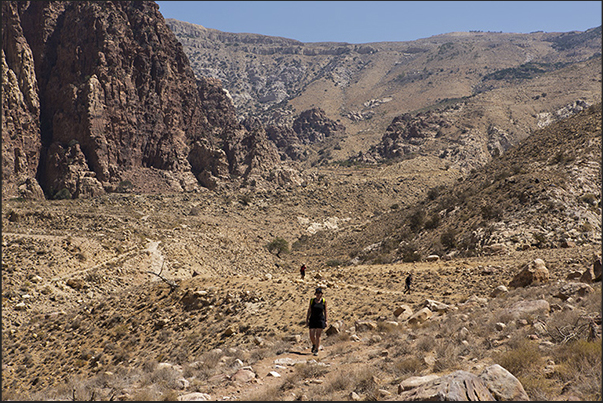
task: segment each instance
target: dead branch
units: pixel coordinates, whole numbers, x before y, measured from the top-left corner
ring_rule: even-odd
[[[163,281],[170,286],[170,292],[172,292],[178,287],[177,283],[162,276],[161,273],[163,269],[163,267],[165,263],[165,259],[164,259],[159,273],[155,273],[151,271],[146,272],[157,276]]]

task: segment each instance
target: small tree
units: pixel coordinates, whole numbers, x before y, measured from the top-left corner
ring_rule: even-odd
[[[281,253],[288,253],[289,251],[289,246],[288,241],[281,237],[276,237],[269,243],[267,245],[269,252],[274,253],[275,253],[279,258]]]

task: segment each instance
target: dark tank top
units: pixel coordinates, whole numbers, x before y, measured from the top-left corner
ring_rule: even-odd
[[[312,298],[311,302],[311,306],[310,327],[318,327],[325,328],[325,317],[324,313],[325,305],[325,299],[321,298],[317,302],[316,298]]]

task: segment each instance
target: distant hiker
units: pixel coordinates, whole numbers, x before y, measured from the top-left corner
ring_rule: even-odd
[[[405,284],[405,293],[409,293],[410,291],[412,280],[412,272],[406,277]]]
[[[305,274],[306,268],[305,264],[302,264],[302,265],[300,269],[301,279],[303,280],[305,278]]]
[[[318,355],[320,344],[320,339],[323,329],[326,328],[327,322],[327,306],[325,298],[323,296],[323,290],[319,286],[315,291],[315,297],[311,299],[307,312],[306,323],[309,328],[309,335],[313,346],[312,351],[313,355]]]

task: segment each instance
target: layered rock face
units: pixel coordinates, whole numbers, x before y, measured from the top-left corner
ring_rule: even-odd
[[[40,110],[40,101],[38,95],[38,85],[34,65],[34,60],[32,52],[24,37],[20,23],[16,2],[2,2],[2,70],[2,172],[3,194],[16,195],[20,192],[31,197],[42,197],[42,191],[36,181],[31,179],[35,177],[39,161],[41,141],[39,118]]]
[[[162,183],[157,191],[189,191],[233,174],[248,174],[253,170],[247,166],[263,152],[274,154],[277,148],[269,142],[262,147],[248,148],[246,129],[237,122],[232,102],[218,80],[201,78],[197,80],[182,49],[153,2],[3,2],[3,64],[7,74],[3,75],[3,183],[6,196],[26,196],[22,186],[36,176],[47,197],[85,197],[122,189],[126,181],[129,188],[144,192],[150,178]],[[259,165],[268,170],[271,163]]]

